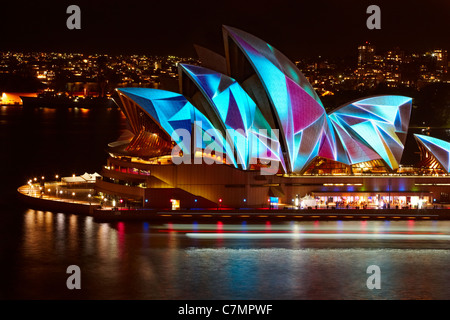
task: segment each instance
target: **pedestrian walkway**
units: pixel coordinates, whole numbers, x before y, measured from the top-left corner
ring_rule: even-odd
[[[73,189],[65,188],[63,184],[54,182],[56,183],[51,183],[45,184],[45,187],[43,187],[38,184],[29,184],[19,187],[17,191],[24,195],[36,198],[62,202],[82,204],[89,205],[100,205],[100,200],[93,196],[95,191],[92,189]]]

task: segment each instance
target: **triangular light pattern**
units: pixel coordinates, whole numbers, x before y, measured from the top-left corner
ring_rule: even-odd
[[[201,105],[196,105],[199,100],[188,98],[180,86],[181,94],[156,89],[140,88],[117,88],[121,101],[121,107],[135,135],[142,133],[142,113],[146,114],[150,120],[168,136],[178,129],[184,129],[191,133],[199,129],[195,123],[202,121],[201,135],[196,137],[191,150],[204,149],[208,144],[201,140],[209,129],[220,136],[219,146],[226,153],[227,163],[246,171],[259,160],[279,161],[281,173],[302,173],[318,157],[352,165],[362,162],[382,159],[388,168],[396,170],[399,166],[407,134],[411,111],[412,99],[408,97],[386,95],[369,97],[348,103],[327,114],[319,97],[307,80],[294,64],[276,48],[256,37],[238,29],[223,26],[227,75],[201,66],[179,64],[180,78],[188,77],[190,86],[194,85],[203,97]],[[436,143],[428,139],[415,137],[435,153],[441,164],[448,170],[449,162],[441,143]],[[226,130],[236,130],[240,133],[230,140],[226,135]]]

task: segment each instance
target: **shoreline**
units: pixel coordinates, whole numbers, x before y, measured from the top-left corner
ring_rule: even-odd
[[[387,220],[391,221],[400,220],[450,220],[450,209],[445,208],[441,209],[342,209],[256,209],[249,208],[231,209],[224,208],[179,210],[149,209],[122,209],[103,208],[98,204],[90,204],[86,202],[71,202],[60,199],[49,199],[30,196],[20,191],[21,187],[17,189],[18,199],[32,209],[37,209],[92,216],[95,222],[145,221],[164,222],[176,221],[187,222],[215,222],[219,221],[240,222],[264,222],[269,220],[277,222],[322,220],[326,221],[341,220]]]

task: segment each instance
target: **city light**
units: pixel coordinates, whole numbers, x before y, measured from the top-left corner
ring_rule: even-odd
[[[424,53],[414,52],[408,53],[404,50],[398,48],[390,49],[385,52],[379,51],[374,43],[367,42],[355,48],[358,52],[357,65],[356,70],[350,68],[345,72],[334,73],[329,71],[340,70],[335,62],[319,54],[316,60],[304,59],[295,60],[295,65],[301,70],[308,79],[314,79],[315,89],[320,96],[331,95],[348,88],[351,83],[353,90],[362,87],[371,89],[383,81],[390,87],[398,87],[403,85],[409,87],[419,87],[421,82],[443,82],[448,81],[448,50],[441,48],[437,48]],[[97,55],[89,55],[68,53],[42,52],[36,53],[14,52],[1,52],[0,57],[0,69],[7,73],[17,73],[16,65],[8,63],[11,59],[31,64],[38,56],[43,63],[34,66],[36,79],[45,85],[49,85],[55,78],[58,71],[50,64],[56,57],[62,64],[62,68],[71,75],[75,77],[83,76],[88,81],[95,81],[96,74],[89,72],[98,67]],[[178,68],[181,63],[196,65],[200,64],[198,60],[189,57],[185,58],[173,56],[154,57],[143,55],[134,55],[129,57],[109,55],[102,55],[106,58],[108,70],[114,71],[114,75],[120,78],[120,82],[129,85],[135,83],[146,83],[159,80],[162,75],[168,75],[174,78],[178,78]],[[412,63],[420,66],[418,79],[409,78],[409,73],[402,74],[404,65]],[[1,102],[8,105],[11,93],[1,92]],[[90,93],[84,90],[82,96],[86,96]],[[432,68],[429,60],[434,61],[435,64]],[[22,103],[19,99],[11,103]],[[47,88],[46,92],[54,92]],[[79,100],[79,95],[73,98]],[[142,72],[143,68],[148,72]],[[56,93],[62,95],[61,91]]]

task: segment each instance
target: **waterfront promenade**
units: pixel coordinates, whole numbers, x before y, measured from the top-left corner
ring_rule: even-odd
[[[393,208],[389,209],[363,208],[337,208],[332,207],[326,208],[295,209],[243,208],[238,209],[218,208],[200,208],[180,210],[171,210],[113,207],[92,196],[93,189],[68,189],[63,191],[61,185],[56,183],[46,185],[46,192],[41,193],[42,189],[35,185],[25,185],[18,188],[18,195],[21,201],[33,208],[43,210],[82,214],[93,216],[96,221],[117,221],[132,220],[137,221],[141,220],[156,221],[186,221],[209,222],[218,220],[231,222],[242,221],[261,221],[272,220],[276,221],[331,220],[450,220],[450,207],[446,205],[440,205],[424,209],[401,209]]]

